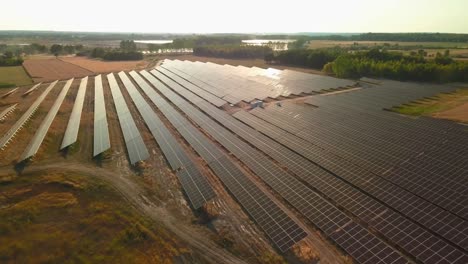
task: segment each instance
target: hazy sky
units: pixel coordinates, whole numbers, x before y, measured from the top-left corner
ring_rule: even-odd
[[[128,1],[90,0],[70,1],[48,0],[28,0],[24,1],[2,1],[1,5],[0,30],[36,30],[149,32],[204,33],[235,32],[441,32],[468,33],[468,0],[322,0],[318,1],[306,0],[261,1],[257,0],[231,0],[227,1],[195,0],[134,0]]]

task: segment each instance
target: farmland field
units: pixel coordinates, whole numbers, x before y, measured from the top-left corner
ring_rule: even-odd
[[[141,60],[137,61],[105,61],[94,59],[87,58],[83,57],[59,57],[62,61],[76,65],[82,68],[86,69],[95,73],[102,73],[123,71],[136,70],[143,69],[147,67],[150,61]]]
[[[392,47],[398,44],[399,49],[394,50],[405,54],[422,49],[426,52],[428,57],[434,57],[437,52],[444,53],[445,50],[449,50],[451,56],[457,59],[462,60],[466,60],[468,57],[468,43],[438,42],[409,42],[387,41],[345,41],[323,40],[313,40],[308,43],[308,48],[313,49],[327,48],[340,47],[345,48],[350,47],[357,44],[358,46],[371,48],[374,46],[381,46],[385,44],[389,44],[388,50],[392,51]]]
[[[29,77],[22,66],[14,66],[10,67],[0,67],[0,83],[9,83],[14,84],[17,86],[21,86],[31,84],[32,82],[31,78]]]
[[[311,40],[309,43],[309,48],[315,49],[316,48],[326,48],[338,46],[345,47],[353,46],[356,42],[359,45],[365,45],[369,46],[376,45],[383,45],[387,43],[391,45],[408,46],[421,46],[428,49],[433,48],[439,48],[448,49],[452,48],[468,49],[468,43],[440,42],[411,42],[389,41],[346,41],[324,40]]]
[[[82,77],[93,74],[93,72],[73,64],[62,61],[55,58],[50,59],[43,59],[27,60],[22,64],[26,70],[33,79],[36,82],[53,81],[58,79],[61,80],[76,77]]]

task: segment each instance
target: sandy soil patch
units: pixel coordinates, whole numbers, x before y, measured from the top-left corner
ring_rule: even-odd
[[[457,106],[457,107],[444,111],[437,113],[433,114],[434,117],[439,118],[448,119],[461,122],[468,122],[468,103],[465,103],[465,104]]]

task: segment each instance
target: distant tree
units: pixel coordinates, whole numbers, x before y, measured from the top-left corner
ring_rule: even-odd
[[[151,51],[157,51],[159,49],[158,45],[154,44],[148,44],[147,46],[150,52]]]
[[[31,43],[33,44],[29,45],[31,49],[31,53],[45,53],[47,51],[47,47],[44,45],[43,45],[36,43]]]
[[[137,49],[136,43],[132,40],[122,40],[120,43],[120,49],[122,49],[124,51],[136,51]]]
[[[71,45],[65,45],[63,48],[64,52],[67,54],[74,54],[75,52],[75,46]]]
[[[289,43],[288,48],[289,49],[299,49],[304,48],[305,44],[308,43],[308,38],[304,37],[299,37],[293,42]]]
[[[98,58],[103,58],[106,53],[106,51],[102,48],[94,48],[91,53],[91,57]]]
[[[54,56],[58,56],[63,50],[63,46],[59,44],[53,44],[50,48],[50,53],[56,55]]]
[[[445,65],[451,64],[453,61],[454,60],[447,55],[449,55],[448,50],[443,55],[439,52],[438,51],[434,60],[435,63]]]
[[[6,60],[7,59],[13,58],[13,52],[9,51],[5,51],[3,56]]]
[[[449,57],[450,55],[450,50],[446,49],[448,50],[445,50],[444,55],[445,57]]]

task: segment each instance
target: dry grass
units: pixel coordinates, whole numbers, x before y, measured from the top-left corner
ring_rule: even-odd
[[[54,207],[59,208],[77,204],[78,202],[75,196],[71,193],[52,193],[44,192],[15,204],[10,209],[17,210],[24,210],[28,211],[39,210],[43,210],[47,208]]]
[[[0,230],[0,263],[172,263],[174,258],[190,252],[184,247],[165,230],[141,216],[135,211],[114,191],[99,181],[80,175],[55,172],[26,174],[13,181],[0,184]]]

